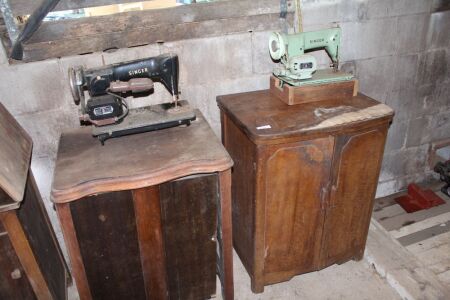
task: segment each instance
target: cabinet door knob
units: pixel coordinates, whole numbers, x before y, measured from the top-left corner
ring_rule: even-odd
[[[15,280],[20,279],[22,277],[21,272],[20,270],[16,268],[17,269],[13,269],[15,270],[11,272],[11,278]]]

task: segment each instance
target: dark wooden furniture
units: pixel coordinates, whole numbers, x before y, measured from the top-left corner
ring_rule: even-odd
[[[0,299],[67,299],[67,283],[69,276],[64,260],[35,182],[30,167],[32,144],[31,139],[4,107],[0,102],[0,241]]]
[[[233,236],[234,246],[252,279],[252,289],[255,293],[262,292],[265,285],[288,280],[295,275],[320,269],[335,263],[341,263],[351,259],[362,259],[388,127],[394,112],[387,106],[360,94],[358,96],[289,106],[266,90],[217,97],[221,112],[223,142],[234,162],[232,181],[233,221]]]
[[[90,128],[80,129],[61,135],[52,191],[52,199],[55,203],[72,264],[73,272],[81,299],[207,299],[216,294],[216,271],[221,279],[224,299],[233,299],[231,216],[231,159],[198,110],[197,119],[188,127],[179,127],[127,136],[109,140],[102,146],[99,141],[92,137]]]

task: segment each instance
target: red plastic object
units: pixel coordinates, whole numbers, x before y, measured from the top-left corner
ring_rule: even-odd
[[[410,213],[440,205],[446,202],[443,200],[431,190],[422,190],[418,185],[414,184],[408,184],[408,194],[394,199],[407,212]]]

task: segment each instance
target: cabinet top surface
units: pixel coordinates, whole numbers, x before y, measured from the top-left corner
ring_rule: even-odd
[[[23,198],[31,157],[32,145],[32,141],[29,136],[4,106],[0,103],[0,164],[0,196],[0,212],[9,208],[17,208],[17,202],[21,202]]]
[[[200,112],[196,110],[197,120],[192,122],[188,127],[176,127],[150,132],[120,137],[107,140],[103,146],[91,134],[91,128],[82,128],[62,134],[60,139],[52,189],[52,201],[58,203],[69,202],[90,195],[98,193],[141,188],[158,184],[177,178],[194,174],[218,172],[229,169],[233,164],[230,157]]]
[[[386,105],[381,103],[362,94],[342,100],[331,100],[293,105],[288,105],[271,94],[269,90],[219,96],[217,100],[219,107],[240,127],[244,130],[251,140],[258,141],[271,140],[320,132],[332,132],[347,127],[352,127],[367,123],[368,121],[384,119],[389,120],[393,117],[394,111]]]

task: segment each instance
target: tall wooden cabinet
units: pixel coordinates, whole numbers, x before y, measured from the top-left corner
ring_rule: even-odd
[[[217,97],[221,113],[223,142],[234,162],[232,177],[233,225],[234,246],[251,278],[253,292],[262,292],[265,285],[288,280],[295,275],[321,269],[335,263],[341,263],[351,259],[361,259],[363,255],[388,127],[394,113],[389,107],[363,95],[341,99],[289,106],[272,96],[268,90]]]

